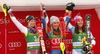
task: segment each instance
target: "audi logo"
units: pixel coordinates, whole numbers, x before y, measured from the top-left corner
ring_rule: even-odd
[[[2,48],[2,44],[0,44],[0,48]]]
[[[70,39],[65,40],[67,41],[67,44],[72,44],[74,42],[72,41],[74,40]]]
[[[55,38],[50,41],[54,44],[58,44],[61,43],[61,39],[57,38]]]
[[[55,44],[62,42],[58,39],[59,40],[55,39],[55,41],[53,38],[52,42],[53,44],[57,43]],[[68,39],[66,40],[67,44],[72,44],[73,43],[73,39]],[[50,44],[49,40],[46,40],[46,45],[50,45]],[[54,41],[54,42],[53,43],[53,41]]]
[[[7,45],[10,47],[20,47],[21,46],[21,42],[11,42]]]

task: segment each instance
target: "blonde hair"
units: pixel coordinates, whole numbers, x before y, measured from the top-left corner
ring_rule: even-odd
[[[51,27],[51,36],[53,36],[53,26],[51,25],[50,29]],[[60,33],[61,39],[62,37],[62,32],[59,26]]]

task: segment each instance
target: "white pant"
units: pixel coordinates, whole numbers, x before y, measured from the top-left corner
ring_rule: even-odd
[[[82,49],[72,49],[72,54],[84,54]]]

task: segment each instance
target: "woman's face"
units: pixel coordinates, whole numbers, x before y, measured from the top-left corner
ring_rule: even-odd
[[[77,21],[77,24],[80,29],[83,25],[83,19],[82,21],[81,19]]]
[[[53,22],[52,27],[53,25],[53,28],[57,30],[57,29],[59,26],[59,22]]]
[[[29,25],[30,27],[34,27],[36,24],[36,20],[30,20]]]

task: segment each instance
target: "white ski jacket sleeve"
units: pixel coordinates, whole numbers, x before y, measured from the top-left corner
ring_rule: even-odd
[[[20,23],[16,18],[15,16],[10,16],[12,21],[22,33],[27,33],[28,32],[27,28]]]

